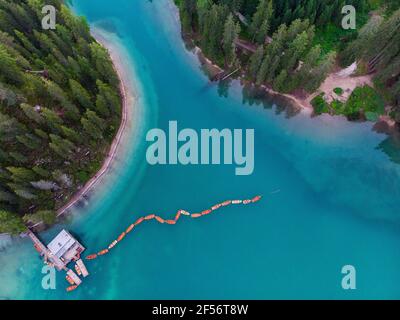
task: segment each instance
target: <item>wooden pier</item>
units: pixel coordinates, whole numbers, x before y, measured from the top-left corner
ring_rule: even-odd
[[[239,71],[240,71],[240,68],[238,68],[231,72],[223,71],[222,71],[216,75],[210,80],[214,82],[219,81],[223,81],[229,78]]]
[[[63,261],[59,258],[51,253],[51,252],[40,240],[33,232],[29,231],[28,230],[28,235],[34,244],[34,246],[39,253],[44,257],[45,263],[52,265],[59,271],[63,270],[67,270],[67,269]]]
[[[67,275],[67,279],[72,285],[72,280],[75,285],[67,288],[67,292],[73,290],[82,283],[82,279],[71,269],[67,267],[69,263],[76,262],[75,267],[78,267],[79,274],[82,274],[83,277],[87,277],[89,273],[80,256],[85,249],[67,230],[63,230],[46,246],[30,229],[27,234],[32,241],[36,250],[39,252],[40,256],[44,258],[44,263],[50,266],[54,266],[59,271],[64,270]]]

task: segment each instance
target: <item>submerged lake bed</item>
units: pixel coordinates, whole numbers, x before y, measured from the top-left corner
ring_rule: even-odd
[[[391,160],[378,146],[388,137],[374,131],[372,123],[351,123],[340,117],[323,116],[313,117],[303,111],[290,117],[283,107],[247,97],[244,87],[237,81],[232,81],[227,89],[210,84],[195,53],[187,50],[181,38],[176,9],[171,1],[87,0],[73,0],[68,3],[77,14],[85,16],[91,26],[103,33],[120,50],[136,94],[132,124],[137,129],[129,131],[116,166],[102,185],[95,188],[88,200],[63,224],[46,231],[42,236],[47,242],[63,228],[70,230],[91,252],[99,249],[114,239],[130,222],[143,215],[153,213],[172,218],[178,209],[196,212],[224,200],[263,195],[262,201],[250,207],[230,207],[202,219],[185,219],[175,226],[147,223],[136,230],[108,256],[86,264],[91,275],[79,289],[70,294],[65,293],[66,282],[62,274],[57,274],[57,290],[43,290],[41,286],[43,264],[28,239],[19,239],[0,252],[0,297],[20,299],[338,299],[400,299],[400,249],[399,215],[400,199],[400,166]],[[234,165],[185,166],[181,164],[150,167],[146,160],[146,132],[157,127],[167,131],[170,121],[177,121],[182,128],[190,128],[198,132],[202,129],[254,129],[254,172],[246,176],[235,176]],[[342,289],[342,267],[353,265],[357,272],[357,290]]]

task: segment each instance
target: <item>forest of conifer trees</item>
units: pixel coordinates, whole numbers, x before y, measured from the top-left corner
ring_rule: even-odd
[[[302,90],[309,94],[315,92],[335,66],[347,67],[357,60],[358,66],[357,75],[372,74],[375,87],[357,88],[349,104],[335,103],[318,111],[334,112],[345,115],[350,119],[358,119],[364,117],[367,110],[371,119],[376,119],[384,110],[382,105],[373,106],[376,101],[384,100],[389,109],[389,115],[400,124],[400,2],[395,0],[236,0],[178,0],[183,33],[190,36],[208,58],[225,69],[234,69],[239,68],[246,74],[246,78],[257,85],[268,85],[278,92],[287,93]],[[343,18],[342,9],[344,5],[352,5],[356,10],[357,30],[344,30],[341,24]],[[255,46],[254,52],[243,54],[236,46],[238,39]],[[371,97],[369,104],[359,100]]]
[[[118,79],[107,51],[92,38],[86,20],[74,16],[61,0],[0,0],[0,232],[19,233],[26,225],[42,221],[51,225],[55,220],[57,210],[98,171],[119,126],[121,118],[121,99]],[[264,85],[282,93],[303,92],[308,95],[314,93],[334,68],[348,66],[357,60],[357,75],[372,75],[374,87],[356,88],[346,103],[327,104],[320,95],[316,97],[315,111],[342,114],[351,119],[375,119],[384,112],[383,103],[387,107],[385,112],[400,125],[400,0],[175,0],[179,7],[183,34],[190,37],[206,56],[227,71],[240,70],[246,81],[258,86]],[[43,6],[51,4],[58,9],[56,30],[42,30],[41,23]],[[345,5],[354,5],[357,15],[357,30],[344,30],[341,25],[343,15],[341,9]],[[239,39],[255,50],[239,50],[237,44]]]
[[[119,80],[106,50],[91,37],[88,26],[84,19],[75,17],[61,0],[0,0],[0,233],[5,232],[16,233],[24,229],[25,224],[43,221],[47,224],[54,223],[56,210],[66,203],[73,193],[98,171],[119,126],[121,117],[121,99],[119,89]],[[58,11],[56,30],[43,30],[41,25],[43,5],[54,5]]]

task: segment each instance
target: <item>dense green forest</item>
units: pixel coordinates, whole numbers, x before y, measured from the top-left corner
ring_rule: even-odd
[[[119,88],[119,80],[106,50],[91,37],[86,20],[74,16],[61,0],[0,0],[0,232],[17,233],[24,229],[24,224],[42,221],[48,224],[54,223],[56,210],[66,203],[76,191],[98,171],[120,124],[121,114],[121,100]],[[44,14],[41,13],[43,6],[51,4],[57,9],[56,30],[43,30],[41,23]]]
[[[246,79],[258,85],[266,85],[279,92],[290,93],[302,91],[306,94],[314,93],[334,67],[345,67],[357,60],[358,64],[357,75],[373,74],[374,88],[368,86],[357,88],[352,95],[349,103],[335,101],[330,105],[326,104],[321,96],[316,97],[313,103],[316,113],[327,112],[346,115],[349,119],[365,118],[373,120],[385,112],[384,104],[390,106],[390,115],[400,124],[400,1],[395,0],[234,0],[176,0],[180,10],[183,34],[190,37],[202,50],[206,56],[226,70],[233,70],[239,68],[246,74]],[[357,29],[342,29],[342,9],[344,5],[353,5],[356,10]],[[245,43],[250,50],[241,50],[237,42]]]

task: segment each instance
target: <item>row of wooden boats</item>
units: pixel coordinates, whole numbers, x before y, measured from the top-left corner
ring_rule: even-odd
[[[179,210],[176,214],[174,219],[165,219],[159,216],[152,214],[139,218],[117,237],[117,239],[111,242],[108,247],[102,250],[97,253],[91,254],[86,257],[87,260],[93,260],[99,257],[107,254],[120,242],[136,227],[140,224],[145,221],[155,220],[162,224],[175,225],[178,221],[182,215],[189,216],[192,218],[199,218],[203,216],[208,215],[217,210],[223,207],[231,205],[237,205],[241,204],[246,205],[252,203],[258,202],[263,197],[257,196],[251,199],[241,200],[228,200],[217,204],[213,206],[209,209],[207,209],[199,213],[195,213],[191,214],[190,212],[183,210]]]

